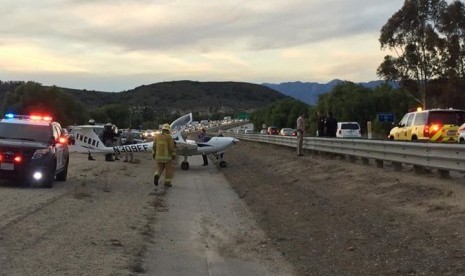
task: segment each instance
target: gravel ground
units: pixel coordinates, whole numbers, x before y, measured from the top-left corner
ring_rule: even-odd
[[[225,155],[230,166],[223,172],[238,194],[248,205],[258,222],[278,249],[296,268],[300,275],[465,275],[464,223],[465,219],[465,191],[463,175],[455,175],[450,179],[440,179],[435,172],[424,175],[415,175],[410,167],[405,167],[398,173],[387,163],[382,170],[374,164],[363,165],[360,161],[352,162],[329,155],[313,155],[308,153],[303,157],[297,157],[294,149],[251,142],[242,141]]]
[[[155,221],[154,198],[148,193],[153,186],[151,182],[153,175],[153,161],[146,156],[136,164],[117,162],[103,162],[103,156],[96,156],[99,161],[87,161],[87,154],[72,154],[68,178],[67,182],[55,182],[53,189],[45,189],[24,187],[8,182],[1,183],[0,190],[2,199],[0,203],[0,275],[129,275],[141,271],[141,261],[151,237],[152,225]]]

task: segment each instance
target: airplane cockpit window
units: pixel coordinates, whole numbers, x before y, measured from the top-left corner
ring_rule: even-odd
[[[188,124],[192,122],[192,113],[189,113],[175,120],[171,125],[171,129],[172,133],[176,131],[182,131]]]

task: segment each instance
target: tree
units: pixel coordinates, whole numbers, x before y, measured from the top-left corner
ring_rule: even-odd
[[[255,129],[261,129],[263,124],[270,126],[275,126],[279,128],[287,127],[294,128],[296,125],[296,120],[302,111],[307,113],[308,116],[310,109],[308,105],[300,101],[293,99],[283,99],[275,102],[269,106],[256,111],[252,114],[251,119]]]
[[[377,70],[378,76],[387,80],[393,80],[402,81],[415,80],[417,84],[418,95],[412,94],[419,103],[425,108],[427,107],[427,96],[426,94],[428,81],[433,78],[441,76],[441,53],[444,46],[444,40],[440,37],[438,29],[441,16],[448,5],[445,0],[406,0],[402,8],[392,16],[382,28],[379,40],[383,50],[387,49],[395,53],[396,56],[387,55],[382,63]]]
[[[465,78],[465,5],[460,1],[453,1],[443,12],[440,22],[440,29],[447,41],[444,46],[444,53],[442,61],[443,69],[443,75],[448,78]]]
[[[387,83],[379,86],[373,89],[367,88],[351,82],[344,82],[332,88],[334,89],[329,93],[320,95],[317,105],[317,109],[325,114],[332,112],[333,116],[339,121],[355,121],[360,123],[363,131],[366,131],[367,121],[376,122],[378,113],[393,113],[395,118],[401,118],[409,109],[412,106],[414,99],[402,89],[394,89]],[[387,129],[393,128],[391,125],[376,124],[374,131],[384,135]],[[310,118],[311,129],[316,131],[317,125],[316,109]]]
[[[71,95],[64,92],[56,86],[45,87],[38,83],[32,82],[28,82],[17,86],[14,92],[7,92],[4,99],[2,110],[5,112],[13,112],[19,114],[46,114],[52,116],[55,120],[59,122],[64,126],[83,122],[86,116],[84,108],[81,103],[76,100]]]

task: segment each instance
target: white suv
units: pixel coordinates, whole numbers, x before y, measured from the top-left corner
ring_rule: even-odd
[[[361,130],[360,125],[356,122],[338,122],[337,125],[336,137],[341,138],[361,138]]]

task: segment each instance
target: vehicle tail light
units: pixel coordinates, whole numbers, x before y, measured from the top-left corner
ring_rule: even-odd
[[[438,124],[432,124],[430,125],[426,125],[424,129],[424,136],[428,137],[437,132],[442,128],[442,125]]]
[[[67,144],[67,138],[63,137],[61,137],[58,139],[58,143],[63,144]]]
[[[3,156],[4,155],[0,154],[0,162],[3,162]]]
[[[21,163],[22,161],[22,157],[20,156],[16,156],[15,155],[14,160],[16,163]]]

